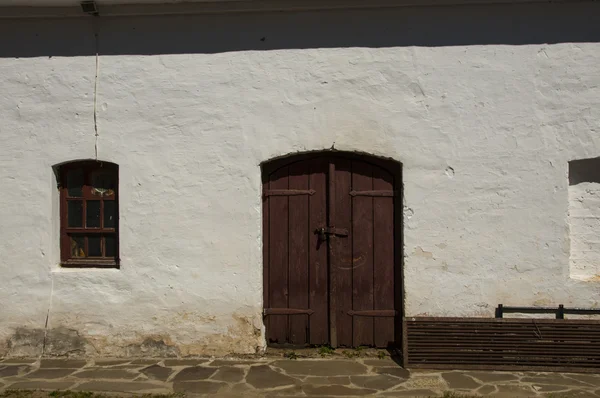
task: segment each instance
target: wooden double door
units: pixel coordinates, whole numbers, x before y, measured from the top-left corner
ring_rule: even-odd
[[[312,345],[389,347],[401,342],[402,296],[401,255],[401,167],[399,163],[373,158],[333,152],[314,155],[307,155],[273,161],[263,167],[264,313],[268,345],[286,345],[303,346]]]

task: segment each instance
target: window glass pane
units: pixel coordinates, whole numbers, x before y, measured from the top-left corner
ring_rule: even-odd
[[[82,201],[76,200],[74,201],[68,201],[68,227],[82,227],[82,223],[83,209]]]
[[[85,250],[84,237],[80,236],[70,236],[71,257],[76,258],[80,258],[85,257]]]
[[[82,197],[82,188],[84,181],[84,175],[82,169],[75,169],[67,171],[66,182],[68,195],[71,197]]]
[[[99,196],[108,196],[113,195],[116,187],[116,179],[115,173],[108,171],[99,171],[92,173],[92,193]]]
[[[100,228],[100,201],[93,200],[95,201],[87,200],[86,217],[86,228]]]
[[[109,200],[105,201],[104,202],[104,228],[115,228],[116,213],[115,209],[116,211],[115,201]]]
[[[101,242],[101,237],[99,236],[88,236],[88,257],[101,257],[102,255]]]
[[[105,256],[108,257],[116,257],[116,240],[115,236],[110,236],[110,235],[105,237]]]

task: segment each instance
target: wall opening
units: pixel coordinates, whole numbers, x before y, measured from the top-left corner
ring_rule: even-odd
[[[576,160],[569,162],[569,188],[568,192],[569,204],[568,219],[570,230],[570,278],[584,280],[600,280],[600,158],[596,158]]]

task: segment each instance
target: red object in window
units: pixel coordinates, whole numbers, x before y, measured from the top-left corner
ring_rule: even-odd
[[[61,265],[67,267],[96,267],[119,268],[118,243],[118,166],[112,163],[91,161],[69,163],[60,167],[60,199]]]

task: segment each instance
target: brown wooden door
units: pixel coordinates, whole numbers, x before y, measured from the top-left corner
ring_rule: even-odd
[[[397,191],[400,186],[400,166],[395,163],[337,153],[299,157],[291,160],[271,162],[263,170],[264,258],[264,298],[267,338],[269,345],[324,345],[353,347],[362,346],[386,347],[400,342],[402,299],[401,266],[400,217],[394,209],[400,198]]]

